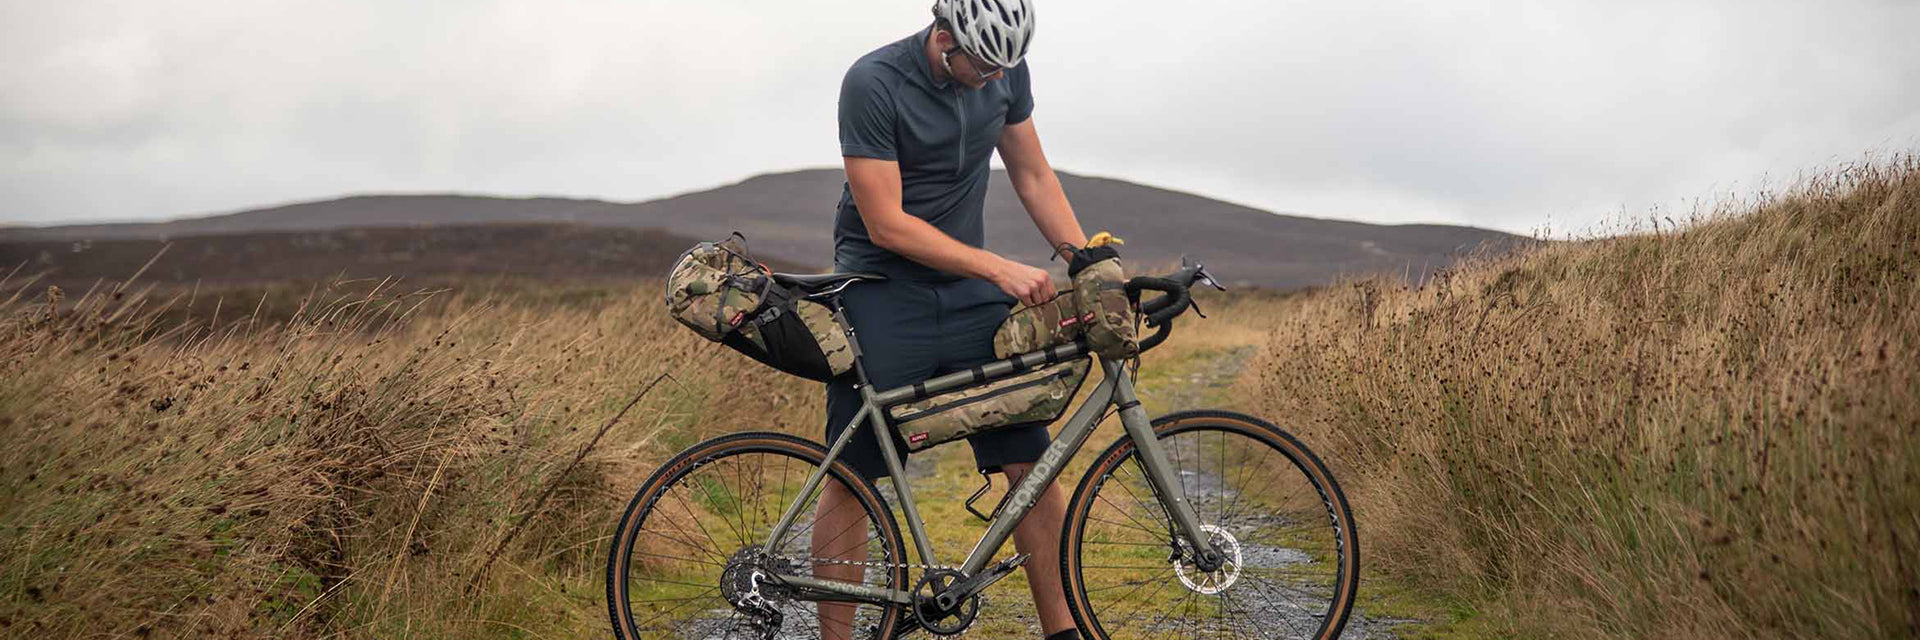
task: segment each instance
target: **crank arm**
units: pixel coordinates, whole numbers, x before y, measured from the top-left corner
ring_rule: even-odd
[[[988,567],[979,574],[954,584],[934,599],[936,603],[942,610],[951,610],[961,599],[981,592],[999,580],[1011,574],[1012,570],[1020,566],[1029,558],[1031,554],[1016,554],[1016,555]]]

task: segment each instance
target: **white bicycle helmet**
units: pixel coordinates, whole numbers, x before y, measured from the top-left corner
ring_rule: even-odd
[[[937,0],[932,10],[936,16],[947,20],[958,43],[963,49],[982,61],[1000,68],[1012,68],[1019,64],[1027,52],[1034,30],[1034,16],[1030,0]]]

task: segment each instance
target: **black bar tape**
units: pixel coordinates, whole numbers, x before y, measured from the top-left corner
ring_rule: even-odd
[[[971,369],[973,384],[979,384],[985,382],[987,378],[983,367],[978,366]]]
[[[912,385],[914,392],[915,399],[920,399],[928,396],[924,382],[917,382]]]

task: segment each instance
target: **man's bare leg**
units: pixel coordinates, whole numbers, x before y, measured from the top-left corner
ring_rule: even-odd
[[[866,562],[866,546],[868,542],[866,514],[858,500],[845,485],[829,476],[823,480],[822,494],[816,509],[816,518],[812,533],[812,552],[815,558],[826,558]],[[858,604],[820,602],[818,606],[821,640],[849,640],[852,636],[852,625]],[[814,574],[818,578],[854,582],[863,582],[864,568],[857,565],[815,563]]]
[[[1065,598],[1060,570],[1059,547],[1060,533],[1064,528],[1065,502],[1055,483],[1049,483],[1040,493],[1036,503],[1016,528],[1013,536],[1016,550],[1029,555],[1024,567],[1044,636],[1075,628]],[[1032,469],[1032,464],[1007,464],[1002,468],[1008,479],[1010,490]]]

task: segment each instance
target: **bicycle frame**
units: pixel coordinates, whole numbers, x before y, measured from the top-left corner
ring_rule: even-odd
[[[1214,551],[1154,434],[1121,361],[1099,358],[1104,377],[1073,415],[1020,483],[1010,489],[1004,508],[989,522],[988,529],[959,568],[968,577],[980,575],[1038,499],[1042,489],[1062,472],[1065,462],[1084,445],[1109,406],[1116,407],[1127,437],[1133,439],[1150,483],[1184,540],[1202,556]],[[830,446],[824,463],[810,475],[794,501],[768,535],[764,550],[771,555],[824,477],[827,467],[836,460],[863,420],[874,432],[898,496],[913,540],[923,564],[937,564],[898,452],[882,411],[884,407],[1014,375],[1050,363],[1088,356],[1085,345],[1077,343],[1017,355],[915,384],[877,392],[867,382],[858,341],[838,305],[833,316],[849,337],[864,403]],[[845,598],[816,598],[888,604],[912,604],[911,592],[802,576],[780,576],[786,584],[814,592],[839,595]]]

